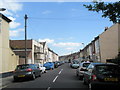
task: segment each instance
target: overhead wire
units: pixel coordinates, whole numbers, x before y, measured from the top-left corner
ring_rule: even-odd
[[[76,17],[78,18],[75,17],[71,18],[73,17],[69,18],[53,18],[55,17],[46,18],[34,17],[28,17],[29,19],[34,20],[49,20],[53,21],[51,20],[56,21],[94,21],[99,20],[97,21],[101,20],[97,18],[91,18],[93,19],[87,18],[80,18]]]

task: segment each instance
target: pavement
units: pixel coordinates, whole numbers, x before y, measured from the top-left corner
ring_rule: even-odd
[[[0,78],[0,90],[5,87],[13,81],[13,76],[7,76],[9,77]]]

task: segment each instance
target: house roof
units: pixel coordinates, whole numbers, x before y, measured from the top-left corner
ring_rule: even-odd
[[[44,48],[46,43],[47,42],[41,42],[39,43],[43,45]]]
[[[5,16],[1,13],[0,12],[0,17],[8,22],[8,23],[12,21],[13,20],[11,20]]]

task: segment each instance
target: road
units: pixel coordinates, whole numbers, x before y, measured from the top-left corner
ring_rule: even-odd
[[[42,76],[37,78],[34,80],[23,80],[16,82],[12,81],[7,87],[4,88],[40,88],[45,90],[60,89],[60,88],[63,89],[61,88],[68,89],[68,88],[71,89],[69,88],[76,89],[81,89],[79,88],[84,89],[85,87],[85,90],[88,90],[86,85],[83,84],[83,81],[81,81],[77,78],[75,73],[76,71],[76,69],[74,69],[70,68],[69,64],[67,63],[66,63],[62,65],[57,68],[56,68],[53,70],[48,70],[47,73],[42,74]]]

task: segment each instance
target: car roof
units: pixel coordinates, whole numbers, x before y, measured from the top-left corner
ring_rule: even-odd
[[[80,64],[88,63],[92,63],[90,62],[83,62]]]
[[[118,64],[110,63],[90,63],[95,66],[98,65],[116,65]]]
[[[16,66],[19,66],[30,65],[36,65],[34,64],[23,64],[19,65]]]

